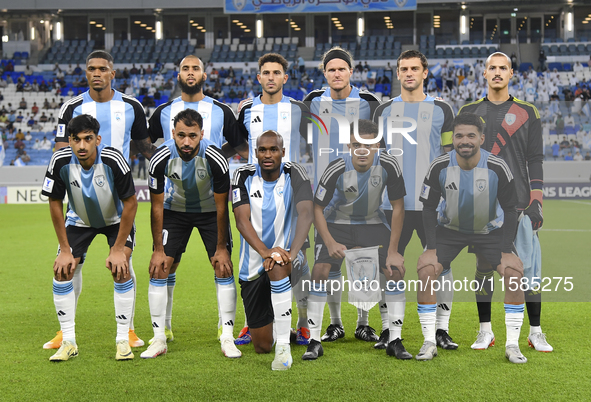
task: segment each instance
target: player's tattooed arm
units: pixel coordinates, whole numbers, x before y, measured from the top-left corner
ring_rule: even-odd
[[[130,154],[133,155],[140,153],[145,157],[150,160],[157,148],[154,144],[152,144],[149,137],[139,140],[132,140],[130,147]]]

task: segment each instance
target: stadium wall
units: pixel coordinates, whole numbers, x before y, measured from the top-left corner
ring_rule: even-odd
[[[544,197],[550,199],[591,199],[591,162],[587,161],[580,162],[568,161],[552,161],[544,164],[545,183],[544,192]],[[23,167],[3,166],[0,170],[0,204],[31,204],[47,202],[47,198],[41,195],[41,189],[46,167],[42,166],[27,166]],[[135,179],[136,193],[139,202],[150,202],[149,190],[144,180]],[[313,174],[313,164],[304,164],[309,175]],[[240,164],[230,164],[231,174]]]

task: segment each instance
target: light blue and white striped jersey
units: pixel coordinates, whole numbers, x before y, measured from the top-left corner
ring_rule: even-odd
[[[179,154],[174,139],[169,139],[159,147],[150,161],[148,183],[151,192],[157,194],[164,192],[164,208],[179,212],[199,213],[216,211],[214,193],[225,194],[230,190],[229,164],[219,149],[206,139],[202,139],[199,144],[199,149],[195,157],[187,162],[183,161]]]
[[[122,200],[135,195],[135,189],[132,176],[128,165],[120,152],[114,148],[99,145],[95,162],[91,169],[85,170],[81,165],[70,147],[62,148],[54,153],[48,167],[45,177],[42,192],[45,196],[57,199],[64,199],[67,192],[70,207],[66,216],[66,226],[74,225],[80,227],[87,227],[100,228],[120,223],[123,207]]]
[[[443,153],[442,145],[451,145],[452,126],[454,117],[453,110],[450,105],[445,102],[427,95],[426,100],[419,102],[404,102],[400,96],[394,98],[378,107],[374,114],[373,119],[376,124],[383,124],[385,138],[388,142],[387,133],[394,128],[410,127],[410,122],[392,121],[388,125],[388,118],[393,118],[399,117],[412,119],[416,125],[416,129],[407,133],[417,144],[412,144],[399,133],[392,133],[392,144],[386,144],[387,149],[396,149],[391,153],[396,155],[401,165],[406,187],[407,194],[404,200],[406,210],[421,211],[423,206],[419,199],[424,178],[430,164],[435,158]],[[384,209],[391,209],[391,205],[385,198]],[[401,156],[398,150],[402,150]]]
[[[185,102],[179,97],[159,106],[154,112],[149,120],[149,130],[151,141],[155,142],[158,138],[162,138],[166,141],[172,138],[173,120],[178,113],[186,109],[192,109],[197,111],[201,116],[203,120],[204,139],[208,140],[220,150],[226,141],[233,147],[238,145],[236,119],[233,111],[229,106],[212,98],[205,96],[201,101],[195,102]]]
[[[383,223],[390,226],[381,207],[384,191],[387,187],[388,199],[394,201],[405,196],[405,187],[398,162],[396,158],[385,153],[375,153],[372,166],[365,172],[359,172],[355,169],[350,155],[346,155],[330,163],[321,178],[316,189],[314,202],[324,208],[324,215],[327,222],[338,224],[376,224]]]
[[[122,152],[128,163],[130,162],[130,141],[148,139],[148,134],[145,114],[142,104],[136,99],[115,90],[112,100],[105,102],[97,102],[92,99],[88,91],[73,98],[63,104],[59,112],[56,142],[68,142],[68,134],[66,130],[67,125],[71,119],[82,114],[91,115],[99,121],[100,127],[101,144],[115,148]]]
[[[281,164],[281,173],[277,181],[267,182],[261,177],[260,165],[246,165],[236,170],[232,182],[232,194],[233,210],[250,203],[250,221],[257,235],[267,248],[280,247],[286,250],[290,249],[295,229],[295,223],[296,205],[301,201],[312,200],[311,184],[304,168],[296,163],[288,162]],[[240,263],[239,279],[244,280],[253,280],[259,277],[264,271],[262,258],[241,235],[240,240]]]
[[[241,136],[249,143],[249,158],[248,163],[253,164],[257,163],[256,144],[257,138],[264,132],[268,130],[273,130],[279,133],[283,138],[285,151],[284,162],[299,162],[300,158],[300,144],[302,140],[302,136],[306,136],[307,119],[305,119],[305,115],[308,111],[307,107],[301,102],[295,100],[284,95],[279,103],[273,104],[262,104],[260,96],[245,102],[240,112],[238,119],[238,125]]]
[[[361,91],[353,86],[347,99],[335,100],[331,98],[331,88],[316,90],[307,95],[304,101],[309,108],[311,113],[321,119],[320,128],[314,124],[312,128],[312,135],[313,160],[315,165],[314,188],[316,188],[321,175],[326,169],[329,163],[342,156],[344,151],[348,153],[346,145],[349,141],[349,136],[344,144],[339,142],[339,122],[334,118],[322,117],[327,114],[334,114],[345,117],[349,124],[360,119],[370,120],[375,110],[379,106],[380,102],[376,96],[366,91]],[[350,134],[350,129],[348,125],[345,130]]]
[[[438,204],[438,223],[447,228],[468,234],[486,234],[503,226],[504,210],[515,209],[516,205],[516,196],[512,173],[504,161],[481,148],[481,156],[477,166],[471,170],[467,171],[458,166],[455,150],[436,158],[432,163],[426,176],[420,198],[426,208],[435,208]]]

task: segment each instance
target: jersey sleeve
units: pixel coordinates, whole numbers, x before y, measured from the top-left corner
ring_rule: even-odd
[[[444,154],[443,157],[436,158],[431,164],[423,183],[419,199],[423,204],[425,209],[435,210],[439,204],[442,193],[441,185],[439,179],[440,174],[443,169],[449,165],[449,154]]]
[[[171,156],[170,150],[165,146],[161,146],[155,153],[151,159],[150,158],[148,173],[149,176],[148,181],[148,186],[151,193],[160,194],[164,192],[166,167]]]
[[[370,119],[372,115],[373,116],[377,108],[381,105],[381,101],[377,98],[377,96],[372,93],[365,91],[360,91],[360,97],[368,102],[370,110],[370,115],[369,113]]]
[[[302,201],[312,201],[313,197],[310,180],[304,167],[296,163],[289,162],[285,164],[285,169],[288,170],[291,176],[291,181],[293,190],[294,204],[296,205]]]
[[[526,160],[527,160],[530,185],[531,190],[542,190],[543,186],[543,161],[544,157],[543,150],[543,140],[541,120],[539,113],[535,106],[531,105],[531,116],[532,122],[529,128]]]
[[[218,106],[222,110],[223,114],[224,123],[223,128],[223,135],[225,139],[231,147],[235,147],[241,144],[244,140],[239,131],[238,124],[234,113],[231,108],[227,105],[216,100],[214,100],[214,104]]]
[[[252,106],[252,102],[247,102],[242,108],[239,114],[239,116],[237,120],[237,135],[238,137],[244,139],[242,140],[248,141],[249,137],[249,133],[246,127],[245,121],[247,113],[247,111],[250,111],[250,107]]]
[[[338,178],[340,177],[345,170],[345,159],[339,158],[330,163],[321,177],[317,186],[314,198],[314,202],[320,206],[325,207],[330,203],[335,191]]]
[[[161,121],[162,111],[164,107],[168,106],[172,102],[168,102],[168,103],[161,105],[154,111],[149,120],[148,129],[150,139],[152,143],[156,142],[160,138],[164,138],[163,128]]]
[[[248,190],[246,187],[246,182],[247,178],[255,173],[256,169],[255,165],[245,165],[235,171],[233,176],[232,183],[232,203],[233,209],[245,204],[250,204]]]
[[[134,113],[134,121],[131,128],[131,139],[136,141],[145,139],[149,137],[145,113],[142,105],[134,98],[129,98],[124,95],[124,100],[129,100],[129,104],[133,107]]]
[[[72,154],[71,148],[67,147],[57,151],[53,154],[45,174],[42,190],[42,194],[53,199],[64,199],[66,194],[66,186],[60,175],[61,169],[70,161]]]
[[[294,100],[291,100],[292,104],[299,108],[300,112],[300,119],[299,132],[300,136],[307,140],[307,128],[309,120],[305,116],[309,116],[310,112],[307,106],[302,102]]]
[[[101,156],[103,163],[112,168],[114,176],[114,184],[120,199],[123,200],[135,195],[135,187],[131,170],[121,152],[114,148],[110,147],[105,147],[101,152]]]
[[[455,118],[453,110],[451,106],[446,102],[438,100],[435,100],[435,104],[439,106],[443,112],[444,118],[444,122],[441,131],[441,146],[443,147],[452,145],[453,129],[452,127],[454,118]]]
[[[513,241],[515,237],[517,225],[517,195],[514,178],[506,162],[500,158],[490,155],[488,162],[489,168],[495,172],[498,178],[498,183],[497,198],[504,214],[503,231],[503,238],[502,251],[506,253],[512,252],[513,246]]]
[[[213,189],[214,193],[223,194],[227,194],[230,188],[229,166],[227,161],[222,154],[221,150],[211,144],[206,150],[205,154],[211,170],[213,179]]]
[[[399,164],[396,158],[386,153],[380,153],[380,163],[387,173],[387,179],[386,186],[389,200],[394,201],[404,197],[406,194],[404,181]]]
[[[67,126],[69,122],[72,118],[73,113],[73,109],[69,103],[69,102],[63,104],[60,110],[58,117],[57,133],[55,138],[55,142],[68,142]]]

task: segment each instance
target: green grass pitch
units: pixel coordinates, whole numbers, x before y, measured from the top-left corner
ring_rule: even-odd
[[[76,326],[80,356],[65,363],[52,363],[47,360],[53,352],[40,348],[59,328],[52,299],[52,267],[57,244],[46,205],[0,205],[1,278],[0,339],[0,401],[123,400],[127,401],[176,400],[306,401],[347,400],[555,400],[589,400],[591,377],[590,323],[591,319],[591,272],[589,248],[591,241],[591,201],[545,201],[545,227],[541,234],[544,277],[573,277],[573,291],[554,291],[556,279],[544,295],[542,326],[555,350],[551,353],[539,353],[527,347],[528,321],[526,317],[520,340],[521,349],[529,360],[526,365],[511,365],[504,357],[505,326],[500,287],[496,287],[492,321],[498,345],[486,351],[470,350],[479,326],[473,294],[457,292],[451,320],[451,334],[460,345],[458,351],[441,351],[432,362],[399,361],[353,338],[357,311],[345,302],[343,309],[346,338],[325,346],[325,356],[317,361],[305,362],[300,359],[306,347],[292,346],[294,364],[289,372],[271,372],[272,355],[256,355],[251,345],[240,347],[244,357],[232,361],[223,356],[216,338],[217,310],[212,270],[196,230],[177,274],[173,318],[174,342],[170,343],[168,354],[152,360],[139,359],[142,348],[135,350],[135,361],[115,362],[115,328],[112,279],[103,264],[108,251],[104,238],[97,238],[89,251],[84,270],[84,285],[78,308]],[[151,238],[149,226],[149,204],[141,203],[136,220],[138,230],[134,266],[139,281],[135,322],[137,334],[146,341],[152,337],[147,293],[149,279],[147,269],[151,253]],[[406,318],[403,333],[405,346],[414,356],[422,344],[414,292],[407,292]],[[474,278],[474,257],[463,252],[453,265],[455,279]],[[416,261],[421,250],[416,236],[406,254],[407,279],[416,279]],[[375,307],[370,313],[370,325],[380,329],[379,313]],[[243,309],[239,301],[235,336],[243,324]],[[239,235],[235,230],[234,268],[237,275]],[[326,308],[323,329],[328,325],[328,312]]]

